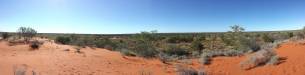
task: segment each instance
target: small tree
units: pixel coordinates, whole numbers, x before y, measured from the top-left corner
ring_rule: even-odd
[[[33,37],[37,34],[37,31],[29,27],[20,27],[17,31],[18,34],[20,38],[22,37],[26,40],[24,41],[29,41],[29,39],[31,39]]]
[[[245,29],[242,27],[238,25],[232,25],[234,26],[230,26],[231,30],[230,32],[243,32]]]

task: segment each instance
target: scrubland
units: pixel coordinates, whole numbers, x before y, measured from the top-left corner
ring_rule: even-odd
[[[305,49],[305,28],[301,30],[279,31],[246,32],[244,28],[237,25],[230,26],[228,32],[216,33],[158,33],[157,31],[143,32],[135,34],[119,34],[115,35],[89,34],[57,34],[37,33],[37,31],[28,27],[20,27],[17,31],[12,33],[4,32],[1,33],[0,51],[0,75],[69,75],[73,74],[80,75],[258,75],[304,75],[305,63],[304,59]]]

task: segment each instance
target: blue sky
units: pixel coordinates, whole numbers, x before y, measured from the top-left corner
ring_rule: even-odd
[[[100,34],[135,33],[142,31],[158,30],[158,32],[219,32],[228,31],[229,26],[237,24],[241,25],[248,31],[259,31],[282,30],[301,29],[305,24],[305,0],[0,0],[0,31],[7,31],[12,32],[16,31],[18,27],[22,26],[31,27],[42,33],[96,33]]]

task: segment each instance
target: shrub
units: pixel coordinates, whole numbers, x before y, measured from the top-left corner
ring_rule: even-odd
[[[99,39],[101,40],[97,40],[95,43],[95,46],[99,48],[104,48],[109,50],[113,50],[117,48],[117,43],[114,42],[108,39]]]
[[[43,44],[42,43],[36,40],[34,41],[32,41],[29,46],[32,48],[30,49],[39,49],[41,47],[39,46]]]
[[[200,58],[199,57],[199,62],[202,64],[207,64],[205,65],[210,64],[211,59],[212,58],[207,55],[203,54],[202,54]]]
[[[177,75],[205,75],[205,74],[204,70],[200,71],[198,71],[190,67],[185,67],[178,65],[177,68]]]
[[[69,44],[71,41],[72,40],[68,37],[58,36],[60,37],[56,37],[55,41],[62,44]]]
[[[162,52],[161,51],[158,55],[159,59],[163,62],[161,63],[166,63],[173,60],[173,58],[170,58],[172,57]]]
[[[136,54],[130,50],[125,49],[121,49],[120,52],[122,55],[127,56],[136,56]]]
[[[10,37],[9,33],[5,32],[1,34],[3,39],[6,39]]]
[[[263,34],[262,38],[264,41],[265,42],[270,43],[274,42],[274,39],[267,35],[268,34]]]
[[[207,37],[205,41],[204,42],[204,48],[206,48],[208,50],[222,50],[226,48],[226,44],[224,42],[220,37],[216,36],[210,36],[212,37]]]
[[[171,45],[173,44],[169,45],[166,45],[168,46],[164,49],[166,50],[163,50],[164,53],[170,56],[175,56],[173,55],[180,56],[185,56],[189,55],[189,52],[187,50],[180,47],[176,45]]]
[[[280,63],[280,57],[276,55],[275,55],[271,57],[267,64],[270,65],[276,65]]]
[[[169,43],[189,43],[193,41],[193,37],[191,36],[187,36],[177,35],[179,36],[174,36],[168,37],[166,41]]]
[[[135,51],[138,56],[149,58],[151,57],[155,57],[155,55],[159,52],[155,50],[155,48],[147,44],[142,44],[137,46],[136,45]]]
[[[270,60],[271,62],[269,63],[276,63],[276,59],[277,60],[275,56],[276,56],[276,54],[273,50],[273,45],[271,44],[266,44],[263,49],[258,51],[259,52],[256,52],[249,57],[245,61],[241,62],[241,66],[242,68],[247,70],[255,67],[260,65],[264,65],[268,63]]]
[[[200,51],[204,49],[204,48],[200,41],[198,40],[194,40],[191,44],[191,46],[190,46],[192,50],[193,51],[197,51],[202,52]]]

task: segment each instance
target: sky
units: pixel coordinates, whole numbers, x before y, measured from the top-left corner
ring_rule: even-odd
[[[263,31],[286,30],[302,29],[305,25],[305,0],[0,0],[0,31],[11,32],[15,32],[20,26],[33,28],[40,33],[78,33],[101,34],[113,34],[136,33],[143,31],[157,30],[159,32],[225,32],[229,30],[229,26],[235,25],[239,25],[243,27],[248,31]]]

